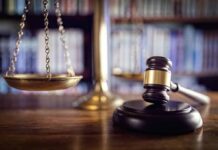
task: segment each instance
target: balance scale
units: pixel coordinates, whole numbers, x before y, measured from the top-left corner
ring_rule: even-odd
[[[9,85],[14,88],[22,90],[35,91],[45,91],[56,90],[65,89],[71,87],[76,86],[78,82],[82,79],[82,76],[79,76],[75,75],[70,59],[70,55],[69,52],[67,44],[66,46],[66,41],[64,37],[65,30],[64,29],[62,18],[61,16],[60,5],[58,0],[55,1],[55,13],[57,18],[58,30],[60,34],[60,39],[62,43],[64,50],[65,63],[67,68],[67,73],[65,74],[52,74],[50,68],[50,59],[49,55],[50,51],[49,44],[49,40],[48,31],[49,33],[48,25],[49,21],[48,20],[48,0],[43,0],[43,10],[44,22],[45,28],[44,26],[45,36],[45,44],[46,66],[46,73],[45,75],[37,74],[16,74],[15,72],[16,68],[15,67],[17,60],[18,52],[19,54],[21,40],[24,34],[23,32],[25,25],[26,20],[26,16],[29,10],[30,2],[30,0],[27,0],[25,5],[20,24],[20,29],[18,33],[18,37],[16,42],[16,46],[11,59],[10,61],[10,65],[7,72],[6,73],[3,77],[8,84]]]

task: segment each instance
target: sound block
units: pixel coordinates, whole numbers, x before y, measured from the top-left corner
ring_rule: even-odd
[[[197,110],[186,103],[173,101],[170,101],[165,104],[161,105],[152,104],[148,105],[142,100],[133,100],[135,101],[130,101],[126,102],[121,106],[116,109],[113,115],[113,120],[114,126],[117,126],[135,131],[143,132],[147,133],[166,134],[175,134],[191,132],[197,129],[202,127],[203,123],[200,114]]]

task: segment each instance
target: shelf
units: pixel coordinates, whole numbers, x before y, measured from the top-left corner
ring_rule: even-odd
[[[90,25],[92,25],[93,19],[93,15],[91,14],[89,15],[76,15],[72,16],[68,15],[64,15],[63,14],[62,19],[64,23],[64,27],[66,28],[70,28],[74,27],[75,28],[81,28],[85,30],[90,30]],[[44,15],[37,15],[29,14],[31,15],[27,15],[27,28],[31,28],[32,30],[42,28],[44,27],[43,16]],[[1,14],[0,16],[0,20],[15,20],[19,22],[21,19],[21,15],[9,15]],[[57,28],[56,17],[56,16],[52,14],[48,16],[49,20],[49,28]]]
[[[165,22],[182,23],[210,23],[208,24],[214,23],[218,23],[218,17],[200,17],[190,18],[174,17],[141,17],[127,18],[123,17],[119,18],[119,17],[117,18],[113,18],[111,19],[112,23],[118,24],[121,23],[152,23]]]

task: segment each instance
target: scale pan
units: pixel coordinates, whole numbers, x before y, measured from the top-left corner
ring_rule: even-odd
[[[4,75],[3,77],[10,86],[17,89],[31,91],[42,91],[59,90],[64,89],[75,86],[82,78],[82,76],[70,76],[67,74],[52,74],[51,79],[47,78],[47,75],[31,74],[15,74],[13,75]]]
[[[141,73],[142,74],[138,73],[133,73],[119,72],[113,72],[113,75],[120,78],[131,80],[139,81],[143,81],[143,74]]]

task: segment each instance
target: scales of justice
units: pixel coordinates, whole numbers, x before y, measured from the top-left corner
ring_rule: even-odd
[[[43,0],[44,31],[45,33],[45,48],[46,64],[45,68],[46,70],[46,74],[16,74],[16,64],[22,38],[24,34],[24,30],[26,22],[26,18],[29,11],[29,7],[31,3],[31,0],[26,0],[25,3],[24,11],[21,18],[20,27],[17,38],[16,45],[11,58],[10,63],[8,70],[3,77],[6,81],[8,85],[17,89],[31,91],[45,91],[58,90],[65,89],[71,87],[76,86],[78,82],[82,79],[82,76],[75,75],[70,59],[70,55],[68,46],[64,37],[65,30],[63,24],[62,17],[59,0],[55,0],[55,13],[57,18],[58,30],[60,34],[60,40],[62,44],[64,52],[65,64],[67,70],[65,74],[52,74],[52,70],[50,70],[50,63],[49,32],[48,23],[49,25],[48,16],[48,0]],[[100,110],[118,106],[122,104],[123,100],[115,96],[110,92],[107,84],[108,74],[108,36],[108,18],[107,20],[108,12],[108,5],[107,1],[101,0],[95,0],[94,3],[94,62],[94,78],[95,82],[93,90],[87,95],[83,96],[71,104],[75,107],[84,109],[89,110]]]
[[[92,91],[88,94],[79,98],[72,103],[73,107],[89,110],[99,110],[108,109],[112,107],[117,108],[114,113],[113,117],[113,121],[115,125],[124,127],[135,130],[156,133],[179,133],[192,131],[202,127],[203,123],[200,115],[198,111],[190,105],[186,103],[171,101],[168,94],[168,91],[179,92],[185,95],[199,103],[204,105],[210,103],[210,98],[202,94],[185,88],[171,81],[171,72],[172,62],[168,59],[160,56],[152,57],[147,60],[147,68],[144,75],[140,74],[114,73],[116,76],[128,79],[144,80],[143,86],[144,84],[145,91],[142,97],[145,100],[136,100],[124,102],[121,98],[114,96],[110,91],[107,84],[108,76],[108,27],[109,21],[108,0],[94,0],[94,54],[93,58],[94,62],[94,77],[95,83]],[[8,70],[3,77],[10,86],[21,90],[38,91],[47,91],[64,89],[75,86],[83,77],[75,75],[70,59],[69,51],[64,36],[65,32],[61,15],[59,0],[55,0],[55,11],[57,19],[58,29],[60,33],[60,38],[64,50],[65,64],[68,72],[64,74],[52,74],[50,68],[50,58],[48,18],[48,0],[43,0],[44,29],[45,35],[46,74],[42,75],[38,74],[15,74],[16,68],[15,68],[25,25],[26,20],[26,16],[29,10],[30,0],[26,0],[26,4],[24,10],[21,20],[15,49],[12,56]],[[150,102],[146,104],[144,101]]]

